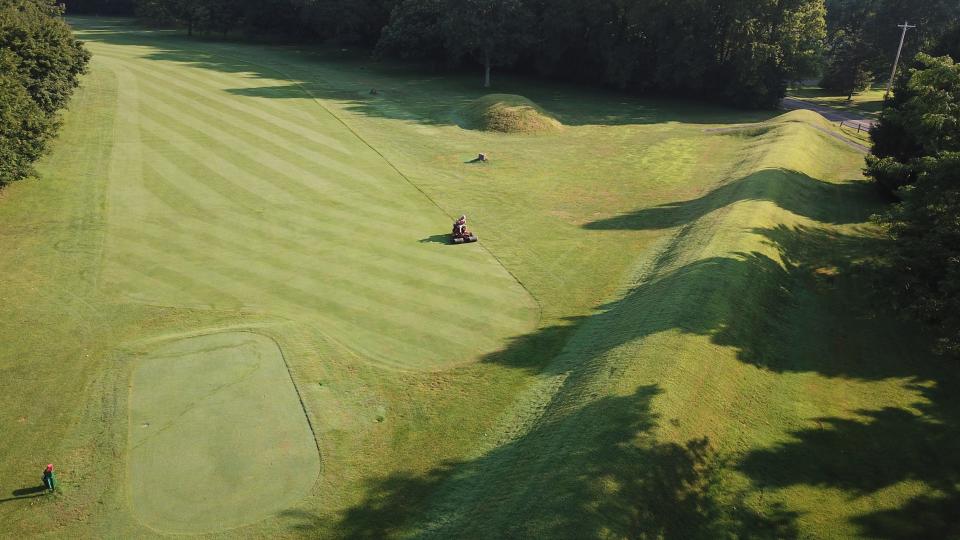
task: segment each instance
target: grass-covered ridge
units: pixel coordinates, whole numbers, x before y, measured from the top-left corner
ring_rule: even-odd
[[[564,119],[565,130],[542,138],[460,129],[449,113],[485,95],[472,80],[428,77],[341,59],[336,51],[305,55],[281,49],[197,41],[99,18],[76,21],[95,56],[51,155],[40,164],[43,181],[15,184],[0,201],[0,343],[0,411],[0,473],[12,493],[37,483],[36,461],[57,463],[63,489],[59,495],[0,502],[0,536],[125,537],[162,536],[176,527],[139,521],[129,495],[131,410],[130,384],[138,365],[166,355],[165,344],[205,333],[252,332],[276,342],[320,449],[321,469],[303,498],[255,523],[209,537],[680,537],[950,537],[960,471],[960,386],[953,374],[924,355],[915,337],[871,308],[856,262],[880,247],[868,219],[881,203],[860,174],[863,158],[803,112],[777,117],[669,101],[655,101],[514,79],[502,91],[527,96]],[[467,214],[482,243],[457,247],[443,244],[452,215]],[[464,164],[480,150],[494,156],[488,167]],[[236,444],[237,462],[248,462],[250,448]],[[207,346],[211,355],[230,356],[230,348]]]
[[[505,133],[530,134],[552,133],[560,131],[563,127],[561,122],[528,98],[519,95],[503,94],[491,94],[476,99],[464,108],[461,114],[466,128]]]

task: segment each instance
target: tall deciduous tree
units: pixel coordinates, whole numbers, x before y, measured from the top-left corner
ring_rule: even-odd
[[[384,28],[377,46],[378,54],[394,54],[406,59],[419,59],[438,60],[444,56],[444,45],[443,22],[448,0],[402,0],[392,11],[389,24]]]
[[[58,125],[58,111],[66,105],[90,57],[81,44],[74,37],[62,18],[62,8],[50,0],[0,0],[0,185],[22,178],[29,173],[31,163],[39,157],[46,143],[55,132]]]
[[[836,32],[831,41],[828,51],[826,68],[821,84],[824,88],[846,95],[852,100],[853,95],[869,88],[873,82],[875,74],[869,69],[874,56],[869,43],[857,32],[841,29]]]
[[[0,187],[10,181],[22,178],[29,174],[32,163],[42,154],[45,143],[52,131],[49,119],[42,109],[31,97],[18,74],[17,61],[13,54],[7,51],[0,50]]]
[[[508,66],[514,63],[521,52],[530,40],[533,21],[531,14],[522,0],[448,0],[447,11],[443,25],[448,50],[456,57],[469,54],[482,64],[484,71],[484,87],[491,87],[491,70],[493,66]]]
[[[915,61],[916,66],[908,72],[908,76],[898,81],[893,98],[881,115],[877,127],[871,132],[874,143],[872,156],[868,157],[868,172],[885,190],[894,191],[915,181],[918,173],[912,165],[915,160],[945,152],[960,152],[960,67],[949,57],[932,57],[921,53]]]

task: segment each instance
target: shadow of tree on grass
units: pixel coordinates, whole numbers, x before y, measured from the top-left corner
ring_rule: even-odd
[[[908,481],[921,482],[926,488],[922,494],[910,498],[899,507],[868,512],[855,518],[854,522],[865,536],[873,538],[906,539],[915,538],[960,538],[960,450],[957,411],[959,406],[956,380],[941,381],[939,386],[922,389],[926,401],[916,405],[917,410],[890,408],[856,411],[856,419],[830,417],[817,419],[819,426],[790,433],[794,440],[769,449],[755,451],[745,457],[738,467],[761,485],[779,488],[800,485],[844,490],[851,498],[874,495],[897,484]]]
[[[780,508],[761,515],[734,501],[723,501],[716,495],[722,463],[706,439],[692,440],[683,445],[657,442],[651,433],[658,419],[650,409],[651,401],[662,391],[655,386],[645,386],[628,396],[609,396],[568,414],[546,420],[521,437],[471,462],[448,463],[424,475],[400,474],[370,481],[365,500],[345,513],[336,530],[348,538],[386,538],[412,536],[488,538],[593,538],[609,534],[628,537],[713,538],[732,535],[742,538],[785,538],[795,536],[794,514]],[[435,503],[434,512],[424,523],[415,524],[401,520],[422,506],[421,496]]]
[[[782,262],[758,252],[702,260],[642,284],[597,313],[517,339],[509,349],[486,359],[547,374],[568,373],[567,379],[530,431],[476,459],[449,463],[422,474],[408,473],[368,481],[368,499],[346,512],[336,529],[349,537],[431,536],[593,538],[603,536],[685,538],[785,538],[797,534],[797,512],[771,503],[759,511],[742,502],[751,493],[797,485],[836,488],[854,497],[873,494],[908,479],[924,482],[930,489],[896,509],[853,517],[864,534],[883,538],[934,537],[956,533],[955,514],[946,511],[957,499],[960,471],[959,395],[950,367],[918,351],[922,350],[889,315],[862,293],[870,276],[858,271],[858,262],[883,250],[883,239],[839,233],[831,229],[782,226],[754,231],[780,249]],[[898,379],[924,399],[911,407],[852,411],[858,418],[820,418],[818,427],[791,433],[796,442],[749,452],[741,458],[715,454],[707,441],[693,440],[681,445],[659,441],[654,432],[660,420],[650,409],[662,388],[644,385],[628,396],[609,395],[603,376],[614,382],[624,368],[605,359],[604,353],[626,342],[668,330],[708,336],[715,343],[735,348],[739,359],[774,372],[814,372],[830,377],[871,381]],[[723,472],[736,470],[752,481],[750,493],[728,493],[722,481]],[[591,336],[589,343],[571,349],[571,337],[583,331]],[[544,369],[530,357],[556,356]],[[916,522],[910,512],[925,512],[925,520]],[[814,322],[797,324],[799,316]]]
[[[456,125],[456,113],[473,100],[491,92],[479,85],[474,72],[439,75],[417,66],[374,62],[333,48],[272,47],[187,38],[183,33],[171,30],[149,30],[136,26],[133,20],[70,17],[80,39],[111,44],[150,47],[142,59],[179,63],[212,71],[243,74],[250,78],[274,81],[289,80],[289,84],[227,90],[234,95],[275,99],[297,99],[305,97],[304,89],[317,98],[346,102],[347,110],[362,115],[409,121],[431,125]],[[744,111],[691,101],[636,97],[614,91],[503,74],[498,80],[496,92],[523,94],[554,114],[566,125],[634,125],[673,122],[713,124],[734,124],[763,121],[778,115],[777,111]],[[323,69],[336,66],[337,82],[327,81]],[[370,88],[378,88],[378,96],[369,95]]]
[[[758,252],[707,258],[668,272],[666,263],[621,299],[598,308],[595,315],[575,318],[518,338],[485,361],[552,376],[566,375],[564,384],[528,429],[476,458],[447,462],[427,471],[404,472],[367,480],[365,499],[342,514],[333,529],[346,537],[385,538],[418,534],[457,537],[548,537],[783,538],[797,535],[797,512],[773,505],[756,511],[739,501],[750,494],[729,493],[722,483],[723,471],[736,470],[746,475],[757,489],[804,485],[839,489],[853,497],[872,494],[906,480],[920,481],[930,489],[898,507],[857,516],[854,522],[865,534],[883,538],[956,536],[960,486],[957,385],[951,370],[926,357],[900,327],[868,300],[869,278],[856,272],[857,258],[870,255],[872,239],[843,235],[828,229],[780,227],[752,231],[778,248],[781,261]],[[627,343],[669,330],[707,337],[715,344],[735,348],[738,360],[777,373],[815,372],[830,377],[875,381],[904,378],[926,399],[912,407],[854,411],[859,418],[820,418],[818,427],[792,432],[793,442],[751,451],[739,461],[717,454],[707,440],[695,439],[681,444],[659,441],[655,433],[659,420],[650,403],[665,391],[657,386],[640,386],[627,395],[616,395],[603,385],[630,366],[611,361],[605,353]],[[647,209],[587,225],[588,230],[663,229],[684,225],[739,200],[766,200],[792,212],[828,224],[861,223],[876,208],[870,186],[858,184],[828,184],[789,170],[766,170],[721,187],[700,198]],[[347,100],[355,113],[432,123],[448,123],[450,110],[483,92],[445,79],[446,94],[431,101],[424,89],[438,79],[412,77],[396,90],[404,105],[362,97],[355,91],[306,77],[296,81],[323,99]],[[276,71],[227,55],[216,46],[159,33],[131,31],[129,26],[103,25],[81,37],[111,43],[155,47],[145,57],[269,80],[281,78]],[[616,124],[691,121],[679,108],[617,110],[614,101],[577,114],[569,108],[577,93],[550,93],[526,82],[523,93],[561,116],[565,123]],[[230,90],[239,95],[281,99],[303,95],[300,85]],[[296,531],[308,533],[332,525],[306,511],[284,512]],[[722,124],[723,111],[705,117]],[[403,92],[425,96],[408,100]]]

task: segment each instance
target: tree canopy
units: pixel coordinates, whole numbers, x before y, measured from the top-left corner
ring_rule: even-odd
[[[897,27],[907,21],[917,27],[910,30],[904,48],[903,58],[912,58],[921,51],[927,51],[944,40],[957,23],[957,14],[960,10],[960,0],[827,0],[828,43],[826,50],[822,86],[844,94],[851,94],[865,89],[876,79],[884,79],[889,75],[901,38],[901,30]]]
[[[893,192],[904,186],[912,184],[917,178],[918,170],[913,167],[917,160],[942,153],[960,151],[960,69],[950,57],[934,57],[921,53],[915,61],[915,66],[896,84],[894,95],[881,115],[878,125],[872,132],[874,154],[868,158],[869,172],[885,190]]]
[[[960,353],[960,66],[948,57],[934,57],[922,54],[917,57],[915,66],[897,85],[894,98],[882,115],[879,127],[874,131],[876,156],[868,159],[868,174],[887,190],[894,190],[901,200],[882,215],[879,220],[888,226],[895,241],[889,254],[889,278],[892,297],[901,311],[932,325],[940,333],[942,349]]]
[[[58,111],[66,105],[89,59],[89,55],[80,43],[74,39],[69,28],[62,20],[62,9],[52,0],[0,0],[0,185],[23,178],[30,173],[30,165],[41,155],[46,143],[58,127]]]
[[[427,61],[438,67],[480,66],[486,86],[492,84],[491,71],[497,67],[561,79],[602,84],[622,89],[703,98],[748,107],[774,107],[784,95],[787,81],[815,75],[825,32],[824,0],[336,0],[234,0],[223,5],[224,0],[136,0],[141,16],[164,22],[176,21],[192,31],[225,33],[238,29],[249,32],[374,47],[380,55]]]

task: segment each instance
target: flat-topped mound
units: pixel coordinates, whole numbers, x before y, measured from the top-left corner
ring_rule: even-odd
[[[467,128],[505,133],[523,133],[527,134],[550,133],[560,131],[563,126],[561,122],[530,100],[522,96],[510,94],[490,94],[474,101],[464,109],[463,114]]]

